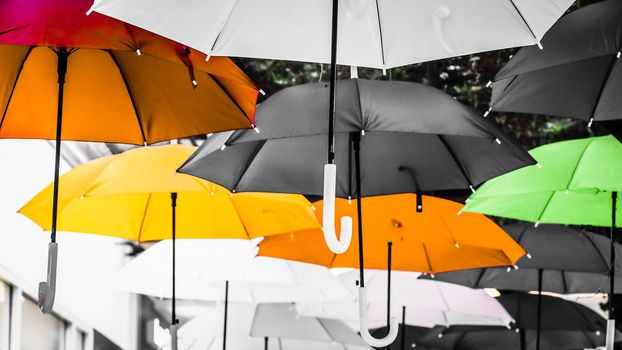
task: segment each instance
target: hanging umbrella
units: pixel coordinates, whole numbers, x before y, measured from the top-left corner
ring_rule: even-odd
[[[622,71],[619,66],[620,51],[619,32],[622,28],[622,4],[615,0],[600,2],[584,7],[561,18],[545,36],[543,41],[546,51],[529,48],[521,49],[497,75],[493,84],[492,110],[569,117],[586,121],[591,125],[593,121],[600,122],[607,127],[613,127],[612,131],[621,137],[620,114],[622,107],[618,95],[622,82]]]
[[[460,284],[472,288],[493,288],[501,290],[528,291],[539,290],[538,281],[539,270],[542,271],[542,291],[565,294],[609,292],[607,277],[609,273],[610,249],[608,239],[598,234],[576,228],[560,225],[540,225],[536,227],[528,223],[516,223],[503,226],[507,233],[529,253],[529,257],[522,257],[517,264],[517,269],[493,268],[467,270],[436,274],[434,280]],[[616,255],[620,254],[620,245],[616,242]],[[616,283],[615,291],[622,290],[622,286]],[[619,277],[622,269],[617,267],[616,272]]]
[[[401,344],[415,343],[418,349],[420,345],[450,349],[530,349],[537,348],[537,338],[535,330],[539,327],[538,322],[537,311],[540,302],[551,312],[544,314],[542,320],[542,347],[546,349],[575,349],[599,346],[604,340],[604,332],[606,328],[606,320],[595,312],[587,307],[577,303],[550,296],[539,297],[531,294],[517,292],[504,294],[497,299],[514,319],[513,329],[501,327],[462,325],[454,325],[444,329],[438,328],[419,333],[418,339],[412,339],[407,326],[406,336],[407,340]],[[397,346],[394,349],[405,349]]]
[[[360,337],[345,324],[337,320],[298,316],[292,304],[287,303],[279,304],[257,304],[240,303],[232,304],[229,311],[231,319],[236,321],[228,325],[230,336],[226,341],[236,345],[235,349],[251,349],[250,347],[238,347],[238,343],[256,345],[252,349],[290,349],[301,350],[323,349],[330,350],[337,349],[356,350],[369,349]],[[223,327],[221,308],[196,317],[180,328],[180,349],[188,350],[195,349],[218,349],[223,341],[219,336]],[[255,337],[255,342],[249,341],[249,337]]]
[[[113,142],[143,145],[161,141],[232,129],[252,127],[257,90],[254,85],[230,60],[223,58],[205,63],[203,55],[187,47],[146,31],[101,15],[86,17],[82,15],[89,5],[88,0],[35,0],[31,1],[11,0],[0,3],[0,111],[0,138],[30,138],[56,140],[54,183],[58,183],[61,146],[61,140]],[[55,185],[52,209],[51,242],[48,249],[48,264],[47,281],[39,284],[39,306],[44,313],[51,312],[54,303],[57,253],[56,234],[57,208],[56,200],[58,189]]]
[[[426,327],[432,327],[440,325],[449,327],[454,324],[465,325],[469,324],[508,327],[513,320],[504,308],[484,291],[468,288],[454,284],[417,279],[418,273],[395,271],[390,276],[392,285],[391,304],[389,314],[400,314],[404,317],[402,324]],[[340,282],[351,291],[351,295],[328,303],[296,303],[296,309],[300,315],[325,318],[339,319],[359,323],[358,306],[353,296],[356,294],[355,283],[359,277],[356,270],[339,275]],[[388,284],[388,273],[384,271],[375,271],[367,270],[366,275],[366,284],[369,294],[368,303],[368,325],[372,328],[383,327],[386,323],[387,307],[384,295]]]
[[[347,198],[397,193],[417,192],[419,200],[423,191],[463,189],[475,186],[488,179],[531,163],[532,159],[489,121],[439,91],[424,85],[409,83],[372,81],[355,79],[340,82],[339,104],[335,142],[339,156],[336,160],[341,166],[334,186],[337,196]],[[259,128],[266,131],[260,134],[239,132],[210,139],[180,168],[181,172],[201,177],[222,185],[233,191],[262,191],[322,195],[322,175],[318,165],[323,163],[322,153],[326,150],[325,138],[326,126],[321,120],[328,97],[327,85],[319,83],[293,87],[280,91],[261,105],[258,116]],[[324,190],[323,215],[324,238],[332,252],[343,253],[349,248],[352,224],[349,217],[342,221],[339,241],[327,227],[334,227],[335,202]],[[363,330],[363,337],[371,346],[382,347],[395,336],[397,327],[388,340],[376,340]],[[359,214],[359,258],[363,262],[362,218]],[[426,256],[421,245],[418,249],[419,263]],[[361,283],[361,305],[365,305],[364,298],[365,288]],[[422,210],[422,205],[418,199],[416,209],[409,214]],[[357,200],[357,211],[361,212],[361,202]],[[504,254],[497,254],[497,258],[505,259]],[[365,266],[360,262],[361,275]]]
[[[76,167],[60,178],[61,190],[58,197],[59,230],[75,232],[101,234],[139,241],[150,241],[172,238],[172,309],[171,332],[174,337],[177,325],[175,310],[175,238],[232,238],[245,239],[315,227],[319,225],[313,216],[310,203],[301,196],[272,194],[240,194],[233,196],[224,188],[190,176],[175,173],[175,169],[194,151],[194,147],[178,145],[138,148],[118,155],[100,158]],[[47,214],[53,203],[54,185],[50,185],[32,199],[19,211],[44,229],[48,229],[52,224]]]
[[[268,237],[260,244],[260,255],[279,257],[333,267],[360,267],[364,265],[374,269],[388,269],[390,278],[391,269],[406,271],[421,271],[433,274],[440,272],[479,266],[512,266],[525,252],[496,225],[484,216],[467,214],[455,215],[461,205],[447,200],[424,196],[418,202],[416,194],[403,194],[389,196],[369,197],[362,199],[364,205],[358,216],[368,218],[367,223],[364,248],[366,253],[364,262],[360,253],[352,249],[341,255],[334,254],[325,245],[319,230],[307,230],[288,235]],[[364,332],[367,328],[367,308],[366,289],[360,288],[359,293],[359,316],[360,327]],[[358,201],[351,203],[347,200],[341,199],[336,202],[338,213],[352,215],[355,210],[361,210]],[[389,298],[387,302],[391,306],[391,281],[388,277],[387,284]],[[366,281],[363,271],[359,271],[359,281]],[[423,212],[417,213],[418,203],[423,203]],[[360,246],[361,234],[353,239]],[[377,302],[378,295],[374,292],[371,300]],[[317,216],[322,215],[318,209]],[[359,222],[355,228],[361,227]]]
[[[329,302],[349,295],[348,291],[326,267],[266,257],[256,257],[257,247],[255,243],[245,240],[235,240],[185,239],[176,243],[177,262],[176,295],[178,299],[185,299],[215,301],[224,301],[223,286],[227,280],[229,284],[228,300],[232,302],[261,303],[311,302],[316,303]],[[170,274],[171,266],[165,262],[170,258],[172,240],[165,240],[157,243],[122,268],[118,276],[117,285],[120,289],[161,298],[171,298]]]
[[[338,64],[386,69],[421,62],[504,48],[537,44],[546,32],[574,1],[568,0],[548,0],[535,2],[522,0],[503,1],[471,0],[466,3],[459,0],[449,0],[442,3],[432,0],[414,2],[405,0],[389,1],[324,0],[315,2],[278,0],[258,2],[238,0],[182,3],[154,1],[95,0],[92,9],[184,43],[215,56],[232,56],[330,63],[332,53]]]
[[[171,38],[176,38],[211,55],[220,55],[228,52],[233,56],[239,56],[321,62],[330,62],[331,68],[329,94],[319,114],[328,113],[327,147],[323,150],[327,155],[323,178],[323,196],[325,203],[323,225],[327,243],[334,253],[342,253],[347,249],[352,226],[345,222],[338,242],[334,225],[334,202],[337,178],[335,139],[337,112],[337,64],[375,67],[385,69],[397,66],[507,47],[538,44],[542,36],[573,2],[573,0],[557,0],[541,1],[511,0],[507,2],[479,0],[468,3],[458,0],[440,4],[434,0],[422,1],[365,1],[349,0],[341,1],[346,11],[339,9],[339,0],[317,2],[275,0],[261,3],[235,0],[215,2],[176,4],[160,1],[157,7],[153,2],[108,0],[97,0],[86,14],[96,10]],[[338,39],[344,47],[338,51]],[[209,14],[206,19],[196,14]]]
[[[609,322],[608,328],[607,349],[611,350],[613,346],[613,331],[616,325],[613,316],[615,272],[615,259],[614,230],[621,225],[616,224],[616,219],[622,209],[617,207],[617,194],[622,188],[619,176],[622,166],[619,155],[622,154],[622,145],[613,136],[607,136],[561,142],[539,147],[531,151],[539,165],[527,167],[499,177],[486,183],[473,194],[465,207],[465,211],[470,211],[540,223],[557,223],[611,227],[610,254]]]

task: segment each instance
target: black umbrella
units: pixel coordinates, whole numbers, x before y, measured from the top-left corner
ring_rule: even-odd
[[[582,230],[560,225],[542,225],[538,227],[527,223],[519,223],[504,226],[506,230],[529,254],[518,262],[516,270],[495,268],[469,270],[437,274],[435,278],[442,281],[460,284],[474,288],[494,288],[504,290],[529,291],[538,289],[539,295],[544,291],[559,293],[575,293],[586,292],[590,293],[605,292],[609,290],[607,277],[609,273],[610,249],[609,239],[600,235]],[[539,308],[537,314],[541,315],[545,312],[551,312],[544,307]],[[538,340],[539,332],[535,332]],[[618,244],[616,249],[622,248]]]
[[[561,18],[545,36],[542,42],[546,50],[540,50],[536,47],[522,48],[497,75],[493,84],[492,109],[498,111],[548,115],[573,118],[591,122],[601,122],[613,132],[618,138],[622,137],[622,129],[620,120],[622,115],[622,101],[619,97],[619,92],[622,87],[622,68],[619,64],[621,46],[620,35],[622,28],[622,1],[610,0],[584,7]]]
[[[411,83],[355,80],[339,81],[335,142],[337,153],[335,164],[339,165],[336,181],[336,196],[361,199],[364,187],[366,196],[414,192],[418,194],[418,210],[422,210],[421,192],[472,188],[491,178],[534,162],[529,155],[509,139],[491,122],[479,116],[472,110],[439,91],[424,85]],[[328,84],[317,83],[292,87],[275,94],[259,107],[257,118],[258,127],[262,132],[220,134],[207,140],[200,148],[181,168],[181,172],[207,179],[229,188],[232,192],[251,191],[297,193],[319,196],[323,191],[323,175],[319,165],[324,163],[326,127],[323,118],[329,95]],[[327,226],[334,227],[334,215],[324,224],[326,243],[342,252],[349,246],[351,236],[348,231],[342,231],[340,243],[333,232],[326,230]],[[361,201],[357,199],[359,251],[361,278],[361,305],[365,300]],[[367,334],[363,325],[363,336],[370,345],[385,346],[386,342],[379,342]],[[330,203],[324,192],[324,211],[334,212],[334,208],[326,208]],[[366,308],[361,308],[361,321],[364,325]],[[391,337],[396,335],[397,327],[392,327]]]
[[[608,278],[610,254],[609,239],[604,236],[581,229],[560,225],[540,225],[536,228],[533,224],[518,223],[503,226],[507,233],[529,253],[517,263],[517,269],[495,268],[475,269],[435,274],[436,280],[464,285],[473,288],[493,288],[501,290],[526,291],[538,290],[538,277],[540,269],[543,275],[542,286],[543,291],[563,294],[609,292]],[[622,246],[616,243],[616,255],[622,254]],[[622,267],[618,261],[617,275],[622,276]],[[622,290],[622,284],[616,284],[616,291]],[[420,278],[430,278],[428,275]]]
[[[574,349],[601,346],[605,339],[606,320],[595,312],[581,304],[550,296],[539,296],[518,292],[503,295],[497,299],[515,320],[513,329],[485,326],[464,326],[456,325],[446,329],[438,327],[432,330],[406,326],[403,345],[415,343],[417,348],[434,349],[476,349],[480,350],[491,349],[535,349],[537,341],[537,328],[540,321],[542,327],[541,344],[543,349]],[[551,312],[547,314],[539,321],[537,315],[537,310],[540,303]],[[396,343],[395,349],[406,349],[398,347]]]

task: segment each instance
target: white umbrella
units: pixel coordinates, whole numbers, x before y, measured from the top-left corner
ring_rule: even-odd
[[[334,163],[334,126],[337,64],[385,69],[420,62],[510,47],[538,44],[546,32],[575,0],[341,0],[342,9],[338,0],[168,0],[96,0],[87,14],[94,10],[183,43],[212,55],[264,58],[331,63],[330,96],[328,114],[327,163],[324,168],[323,215],[324,237],[329,248],[338,255],[345,252],[351,243],[352,225],[350,217],[341,217],[341,231],[338,239],[334,225],[335,209],[336,167]],[[372,337],[365,327],[361,327],[362,336],[368,344],[377,347],[389,346],[397,336],[397,321],[393,320],[390,335],[380,340]],[[365,289],[361,288],[361,301],[365,300]],[[367,318],[361,315],[361,324]],[[360,312],[366,312],[362,306]]]
[[[330,302],[348,294],[347,290],[326,267],[265,257],[256,257],[257,247],[253,241],[237,240],[182,239],[176,242],[177,257],[176,268],[176,298],[212,301],[223,301],[225,297],[225,282],[229,281],[229,301],[236,302],[271,303],[296,302]],[[171,268],[170,262],[171,248],[171,240],[159,241],[125,266],[119,273],[117,281],[118,289],[163,298],[171,298]]]
[[[309,350],[313,349],[340,350],[346,349],[357,350],[364,350],[369,349],[360,337],[345,324],[341,321],[308,317],[299,317],[292,304],[255,304],[239,303],[230,305],[229,316],[232,322],[227,325],[229,337],[225,341],[231,348],[237,350],[250,349]],[[186,350],[224,349],[221,335],[223,328],[222,316],[223,308],[216,309],[194,318],[179,329],[179,348]],[[267,346],[264,340],[268,339]]]
[[[395,271],[391,271],[391,315],[402,315],[404,324],[430,328],[435,326],[470,325],[504,326],[508,327],[513,320],[501,304],[482,290],[469,288],[453,284],[428,280],[418,280],[418,273]],[[296,307],[299,314],[306,316],[339,319],[358,323],[358,305],[355,299],[356,291],[355,283],[359,277],[357,271],[352,271],[338,276],[342,283],[351,289],[351,295],[333,302],[325,303],[297,303]],[[369,293],[368,302],[368,319],[369,327],[374,328],[384,327],[387,323],[387,303],[386,299],[387,279],[387,272],[368,270],[366,274],[366,287]]]
[[[340,0],[337,40],[339,44],[336,63],[344,65],[386,69],[421,62],[505,48],[537,44],[549,29],[574,1],[565,0]],[[96,0],[93,6],[94,10],[180,42],[211,55],[259,58],[327,63],[331,62],[332,0]]]

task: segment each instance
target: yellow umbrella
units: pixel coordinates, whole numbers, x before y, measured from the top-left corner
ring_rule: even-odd
[[[176,173],[176,169],[195,151],[194,147],[179,145],[137,148],[117,155],[102,158],[77,166],[60,178],[58,230],[65,231],[113,236],[141,242],[173,238],[173,286],[171,334],[176,339],[175,290],[175,238],[235,238],[246,239],[292,232],[307,229],[318,229],[320,225],[313,212],[311,203],[300,195],[255,193],[242,193],[234,195],[221,186],[188,175]],[[50,230],[52,223],[49,215],[52,205],[53,185],[49,185],[26,204],[19,212],[32,220],[45,230]]]

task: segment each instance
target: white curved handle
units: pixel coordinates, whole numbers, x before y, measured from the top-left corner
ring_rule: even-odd
[[[374,338],[369,332],[367,324],[367,293],[365,288],[359,288],[359,308],[360,330],[361,336],[366,343],[371,346],[377,348],[381,348],[389,346],[396,340],[399,329],[399,324],[397,318],[390,318],[390,327],[389,334],[385,338],[379,339]]]
[[[609,319],[607,321],[606,346],[606,350],[613,350],[614,348],[615,336],[616,331],[615,326],[615,320]]]
[[[57,263],[58,247],[56,242],[50,242],[48,248],[47,282],[39,282],[38,297],[38,304],[42,313],[47,314],[51,312],[53,308],[55,298],[56,282]]]
[[[335,225],[335,203],[336,181],[336,164],[325,164],[324,173],[323,206],[323,231],[326,244],[333,253],[337,254],[341,254],[347,251],[350,245],[352,237],[352,218],[346,216],[341,218],[341,223],[340,238],[337,240]]]
[[[172,325],[171,325],[169,329],[171,337],[171,350],[178,350],[178,334],[177,336],[178,330],[178,325],[176,324]]]

